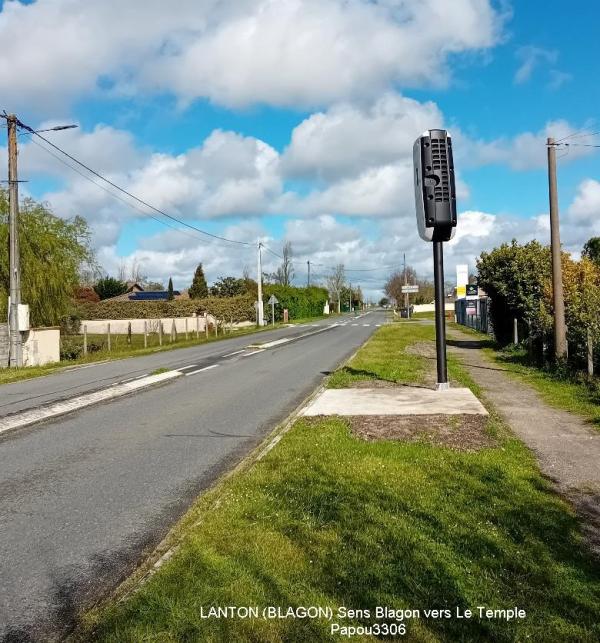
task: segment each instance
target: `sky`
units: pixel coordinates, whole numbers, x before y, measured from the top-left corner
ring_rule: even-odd
[[[549,135],[571,145],[557,149],[562,246],[577,258],[585,241],[600,232],[600,148],[600,87],[595,66],[600,56],[600,6],[579,0],[538,2],[473,0],[177,0],[174,4],[156,0],[45,0],[0,2],[0,107],[36,129],[75,123],[79,128],[44,134],[49,140],[119,186],[191,226],[240,243],[228,243],[201,234],[123,196],[82,169],[76,173],[55,150],[42,141],[19,136],[20,193],[46,202],[58,217],[82,216],[88,221],[99,264],[108,275],[135,263],[148,278],[166,283],[171,276],[176,288],[188,288],[196,265],[202,261],[209,283],[221,276],[256,272],[256,239],[264,241],[264,270],[275,271],[284,241],[292,242],[296,284],[305,284],[308,260],[313,282],[323,282],[335,264],[344,263],[348,277],[370,297],[379,299],[386,277],[406,260],[424,278],[432,275],[432,246],[417,237],[412,180],[412,143],[426,128],[447,128],[453,137],[459,211],[456,237],[445,246],[446,277],[451,280],[457,263],[467,263],[473,273],[478,254],[509,240],[550,242],[545,140]],[[6,168],[6,143],[0,141],[0,168]]]

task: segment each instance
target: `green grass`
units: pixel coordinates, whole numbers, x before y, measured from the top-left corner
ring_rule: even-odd
[[[578,380],[572,377],[562,376],[547,370],[527,364],[527,358],[526,351],[522,349],[510,349],[502,350],[486,335],[472,329],[468,329],[457,325],[458,330],[465,331],[485,342],[484,351],[487,355],[503,366],[510,374],[535,388],[546,402],[552,406],[575,413],[600,428],[600,382],[597,377],[594,382],[590,382],[586,377],[582,377]]]
[[[433,333],[432,327],[413,324],[408,324],[400,331],[400,325],[390,324],[379,329],[349,363],[336,371],[329,379],[326,385],[330,388],[341,388],[348,387],[352,381],[372,379],[377,379],[400,383],[422,383],[428,367],[428,360],[422,357],[405,352],[407,347],[415,342],[430,341]]]
[[[577,521],[568,506],[554,494],[538,470],[531,453],[511,435],[493,412],[488,429],[495,435],[499,446],[469,454],[423,443],[365,442],[352,437],[345,419],[300,420],[263,459],[236,472],[201,498],[174,533],[171,541],[180,543],[179,550],[137,593],[89,614],[80,639],[109,642],[250,641],[337,641],[324,620],[202,619],[199,610],[213,606],[272,605],[285,607],[307,605],[372,609],[379,604],[400,609],[507,607],[525,608],[528,617],[519,621],[446,619],[409,621],[406,641],[591,641],[600,639],[600,567],[585,553]],[[401,347],[424,337],[414,324],[382,327],[349,365],[357,370],[403,379],[417,368],[398,369],[393,363],[403,359]],[[468,386],[473,382],[458,362],[451,360],[451,375]],[[379,339],[392,344],[386,365]],[[371,624],[372,618],[356,618],[355,623]],[[352,640],[376,640],[365,635]]]

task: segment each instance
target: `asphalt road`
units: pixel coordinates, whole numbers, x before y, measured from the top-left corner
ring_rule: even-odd
[[[252,449],[314,389],[324,376],[359,347],[384,321],[384,314],[375,312],[356,318],[342,318],[339,326],[330,322],[242,337],[203,346],[105,364],[0,387],[1,413],[6,414],[138,376],[161,367],[180,369],[185,375],[163,385],[4,435],[0,440],[0,641],[55,641],[71,627],[78,614],[122,581],[162,538],[203,489]],[[308,334],[304,337],[259,352],[245,348],[252,343]]]

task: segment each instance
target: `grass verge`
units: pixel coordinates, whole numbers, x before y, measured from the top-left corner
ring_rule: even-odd
[[[501,349],[486,335],[475,330],[466,328],[458,325],[453,325],[456,329],[472,335],[485,342],[483,350],[490,357],[505,368],[510,374],[535,388],[549,405],[578,414],[600,429],[600,382],[597,378],[591,382],[585,376],[578,380],[573,377],[559,374],[528,364],[526,351],[522,349]]]
[[[131,344],[128,343],[126,335],[113,335],[111,339],[111,352],[104,347],[106,340],[106,335],[88,334],[88,340],[102,346],[102,349],[89,354],[85,357],[33,367],[13,368],[0,368],[0,385],[43,376],[72,367],[104,361],[108,361],[140,356],[194,346],[267,331],[284,327],[284,324],[278,323],[260,328],[252,327],[239,329],[232,332],[216,336],[210,334],[208,338],[202,333],[199,339],[193,337],[194,333],[190,331],[191,338],[186,340],[183,334],[179,332],[179,339],[171,343],[168,332],[163,337],[163,342],[162,346],[158,344],[158,338],[155,334],[149,338],[149,346],[144,348],[143,334],[133,334]],[[289,323],[304,323],[323,319],[323,316],[298,320]],[[83,346],[83,336],[77,336],[75,341]]]
[[[344,418],[300,420],[261,461],[233,475],[201,498],[174,533],[180,549],[151,579],[129,598],[89,614],[80,639],[109,642],[166,641],[340,641],[326,619],[201,618],[211,606],[331,606],[340,626],[373,624],[375,606],[420,610],[420,617],[405,620],[408,641],[591,641],[600,638],[600,567],[584,551],[577,520],[540,474],[531,453],[509,433],[492,410],[488,426],[499,446],[466,454],[426,443],[366,442],[353,437]],[[433,330],[398,324],[383,328],[360,350],[339,378],[384,376],[404,380],[420,372],[419,356],[409,356],[413,366],[398,367],[399,349],[413,341],[432,341]],[[500,609],[518,606],[526,611],[526,618],[511,620],[479,618],[478,606]],[[451,377],[477,389],[457,360],[450,361]],[[346,619],[337,618],[338,606],[372,611]],[[426,618],[424,609],[449,609],[452,617]],[[474,618],[456,619],[456,608],[474,610]],[[353,639],[366,642],[380,638],[366,633]],[[385,359],[380,341],[392,347]]]

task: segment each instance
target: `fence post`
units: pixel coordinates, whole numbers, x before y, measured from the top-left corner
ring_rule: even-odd
[[[587,334],[587,371],[589,376],[592,377],[594,373],[593,356],[593,342],[591,330],[588,327]]]
[[[215,337],[219,336],[218,335],[218,323],[219,323],[217,318],[215,318]]]
[[[196,338],[198,341],[199,337],[199,317],[197,313],[196,314]]]
[[[518,337],[518,322],[517,317],[513,318],[513,343],[517,346],[519,342]]]
[[[159,339],[159,346],[162,346],[163,326],[162,321],[160,318],[158,327]]]
[[[107,323],[107,342],[108,352],[112,351],[111,350],[111,340],[110,323]]]
[[[207,340],[209,336],[208,323],[208,314],[206,311],[204,314],[205,332],[206,338]]]
[[[87,356],[88,349],[87,342],[87,325],[83,325],[83,352],[84,356]]]
[[[128,322],[128,335],[127,340],[129,345],[131,345],[132,337],[132,327],[131,322]]]
[[[188,319],[186,316],[185,321],[185,339],[187,342],[188,338]]]
[[[147,341],[148,337],[147,332],[147,322],[145,319],[144,324],[144,348],[147,348]]]
[[[176,341],[176,337],[177,333],[176,332],[175,319],[172,319],[171,333],[170,336],[170,342]]]

